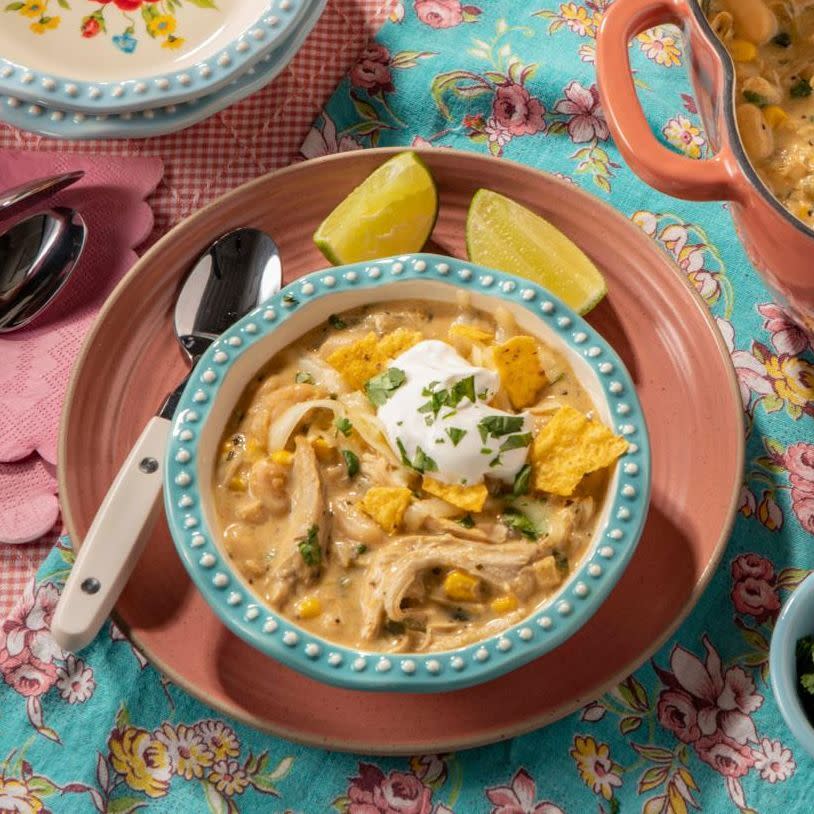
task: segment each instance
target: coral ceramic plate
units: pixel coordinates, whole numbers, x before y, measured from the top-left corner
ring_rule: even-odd
[[[556,720],[604,692],[641,664],[673,631],[700,596],[724,548],[736,509],[743,461],[742,407],[728,353],[705,307],[680,273],[634,225],[593,197],[547,175],[507,161],[444,149],[422,152],[439,186],[441,210],[429,249],[463,258],[465,217],[472,194],[480,185],[501,192],[540,212],[580,244],[606,274],[609,297],[587,318],[622,357],[635,383],[649,429],[652,452],[651,509],[642,539],[627,569],[603,605],[578,633],[552,652],[497,680],[445,694],[362,693],[316,683],[256,651],[224,627],[191,584],[163,522],[156,530],[116,609],[117,621],[159,669],[202,701],[253,725],[299,742],[356,752],[411,753],[460,749],[515,736]],[[354,152],[294,166],[246,185],[188,219],[150,250],[120,284],[100,316],[75,369],[62,423],[59,473],[64,518],[75,541],[81,541],[106,490],[147,419],[186,370],[173,336],[172,311],[177,284],[193,259],[215,236],[245,224],[269,230],[280,245],[286,282],[325,265],[309,238],[320,221],[348,192],[396,150]]]

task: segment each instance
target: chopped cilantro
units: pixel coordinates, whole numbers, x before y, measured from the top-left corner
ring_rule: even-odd
[[[808,80],[801,78],[791,86],[789,92],[791,97],[796,98],[804,98],[810,96],[812,92],[812,87]]]
[[[430,426],[434,423],[434,419],[432,416],[428,415],[424,417],[424,419],[425,425]]]
[[[761,108],[762,108],[768,105],[768,100],[763,95],[751,90],[744,90],[743,95],[746,101],[756,105]]]
[[[425,453],[420,446],[417,446],[416,451],[412,465],[413,468],[420,472],[427,472],[438,471],[438,467],[435,461]]]
[[[512,491],[513,497],[519,497],[528,493],[530,478],[532,470],[531,465],[525,464],[519,471],[515,477]]]
[[[452,442],[453,446],[457,446],[458,444],[463,438],[467,434],[467,430],[455,427],[450,427],[446,429],[446,433]]]
[[[335,329],[340,330],[347,328],[347,323],[339,316],[335,314],[331,314],[328,319],[330,326]]]
[[[569,569],[569,559],[564,553],[557,549],[553,549],[552,553],[554,557],[557,569],[562,572],[567,573]]]
[[[402,421],[404,420],[400,420],[396,422],[397,427],[398,426],[402,426],[404,422]]]
[[[358,544],[354,550],[356,556],[360,556],[364,554],[368,551],[368,546],[365,544]]]
[[[438,438],[433,442],[436,444],[445,444],[445,440],[442,438]]]
[[[457,414],[457,410],[452,410],[447,413],[441,417],[444,421],[456,415]]]
[[[421,395],[430,395],[430,399],[417,410],[421,413],[427,413],[432,412],[433,416],[437,416],[442,407],[447,405],[450,395],[447,390],[442,390],[430,392],[425,388]]]
[[[370,402],[377,407],[382,406],[392,396],[395,391],[404,384],[406,380],[406,376],[404,372],[397,368],[388,368],[385,372],[370,379],[365,385],[365,392]]]
[[[482,400],[487,400],[489,396],[489,391],[488,389],[484,389],[477,394],[479,399]]]
[[[295,376],[295,383],[302,383],[313,384],[314,380],[313,376],[309,373],[302,371],[298,371]]]
[[[788,32],[782,31],[776,35],[772,38],[771,42],[779,47],[786,48],[790,46],[792,41],[791,35]]]
[[[346,465],[348,477],[353,478],[359,471],[360,465],[358,456],[351,450],[343,449],[341,453]]]
[[[432,381],[426,387],[422,389],[421,395],[426,396],[430,396],[434,394],[435,388],[441,383],[438,381]]]
[[[346,417],[343,417],[336,419],[335,423],[336,429],[340,432],[346,437],[350,436],[353,428],[352,422]]]
[[[520,432],[523,428],[524,416],[510,416],[492,415],[484,418],[479,422],[478,427],[481,432],[485,431],[494,437],[500,437]]]
[[[406,450],[405,446],[400,438],[396,438],[396,444],[398,449],[400,453],[402,463],[406,466],[412,468],[412,465]]]
[[[475,526],[475,522],[471,515],[472,514],[466,514],[457,521],[460,525],[466,528],[470,529]]]
[[[503,513],[501,517],[503,523],[510,528],[518,532],[525,537],[531,540],[537,540],[539,536],[539,532],[533,522],[527,516],[517,509],[509,506]]]
[[[455,407],[465,398],[469,398],[473,405],[476,401],[475,386],[474,376],[470,376],[456,382],[452,387],[450,392],[449,403],[450,407]]]
[[[532,440],[532,433],[527,433],[523,434],[510,435],[502,444],[499,451],[503,452],[528,447]]]
[[[500,454],[499,454],[489,462],[489,468],[493,468],[502,464],[502,459]]]
[[[308,530],[305,536],[301,538],[297,541],[298,550],[303,560],[307,566],[316,567],[320,566],[322,554],[318,539],[319,529],[318,525],[312,525]]]
[[[481,454],[488,455],[493,453],[492,449],[487,447],[483,447],[479,450]]]

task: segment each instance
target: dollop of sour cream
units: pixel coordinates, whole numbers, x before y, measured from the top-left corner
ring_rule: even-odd
[[[533,425],[528,413],[513,414],[495,409],[488,404],[500,387],[499,374],[485,368],[474,366],[458,354],[452,346],[440,340],[427,340],[418,343],[393,360],[389,367],[404,372],[405,380],[376,411],[391,447],[402,462],[448,484],[473,485],[481,483],[486,475],[511,484],[526,461]]]

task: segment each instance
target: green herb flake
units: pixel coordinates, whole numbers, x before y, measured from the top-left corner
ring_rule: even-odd
[[[364,386],[365,392],[370,402],[376,407],[382,406],[393,394],[396,390],[404,384],[406,380],[406,376],[404,372],[397,368],[388,368],[385,372],[370,379]]]
[[[456,407],[464,398],[468,398],[473,404],[476,402],[475,385],[474,375],[473,375],[460,380],[453,385],[450,392],[449,403],[450,407]]]
[[[412,468],[412,464],[407,453],[405,446],[400,438],[396,438],[396,444],[398,449],[400,453],[402,463],[406,466]]]
[[[514,507],[510,507],[505,510],[501,516],[502,522],[508,527],[516,531],[526,538],[536,541],[540,535],[534,523],[523,513]]]
[[[512,495],[515,497],[519,497],[528,493],[532,468],[530,464],[525,464],[518,472],[514,480],[512,491]]]
[[[772,38],[771,42],[775,45],[779,47],[786,48],[790,46],[792,41],[791,35],[788,32],[782,31],[776,35]]]
[[[331,327],[337,330],[342,330],[348,327],[346,322],[339,316],[335,314],[331,314],[328,319],[328,321]]]
[[[312,525],[308,530],[305,536],[301,538],[297,541],[298,550],[304,562],[311,567],[318,567],[321,563],[322,554],[318,539],[319,529],[318,525]]]
[[[508,416],[494,415],[485,417],[479,422],[478,427],[483,436],[484,431],[496,438],[520,432],[523,428],[524,420],[524,416]]]
[[[490,394],[488,389],[484,389],[477,394],[479,399],[483,401],[489,400],[488,399]]]
[[[355,547],[354,552],[356,556],[360,556],[368,552],[368,546],[365,544],[359,544]]]
[[[483,447],[480,449],[480,453],[485,455],[489,455],[493,453],[492,449],[487,447]]]
[[[502,459],[500,454],[499,454],[489,462],[489,467],[492,468],[502,465]]]
[[[353,428],[352,422],[346,417],[343,417],[336,419],[335,424],[336,429],[340,432],[346,437],[349,437],[351,435]]]
[[[528,447],[532,440],[532,433],[525,433],[523,434],[511,435],[504,441],[500,447],[500,451],[503,452]]]
[[[457,414],[457,410],[452,410],[447,413],[441,417],[443,421],[444,420],[447,420],[452,417],[453,417]]]
[[[419,472],[431,472],[438,471],[437,463],[418,446],[413,460],[412,467]]]
[[[768,100],[763,95],[751,90],[744,90],[743,95],[746,101],[756,105],[761,108],[762,108],[768,105]]]
[[[446,444],[445,439],[441,438],[437,438],[434,442],[436,444]]]
[[[346,465],[348,477],[351,478],[358,474],[360,467],[359,457],[351,450],[343,449],[341,453]]]
[[[466,514],[457,521],[459,524],[465,528],[471,529],[475,526],[475,522],[471,515],[472,514]]]
[[[446,433],[452,442],[453,446],[456,447],[460,442],[467,434],[467,430],[455,427],[450,427],[446,429]]]
[[[801,78],[791,86],[789,91],[791,98],[805,98],[811,95],[812,91],[812,87],[808,80]]]
[[[402,426],[404,422],[402,421],[404,420],[400,420],[396,422],[397,427],[398,426]]]
[[[309,373],[302,371],[298,371],[295,376],[295,382],[298,383],[314,384],[314,380],[313,376]]]

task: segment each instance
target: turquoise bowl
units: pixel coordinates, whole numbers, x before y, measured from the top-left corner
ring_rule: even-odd
[[[799,639],[814,634],[814,574],[810,574],[798,587],[784,605],[773,632],[770,647],[770,678],[773,693],[785,722],[799,743],[814,757],[814,726],[807,718],[797,693],[796,654],[796,644]]]
[[[176,548],[198,590],[227,627],[266,655],[319,681],[358,690],[406,692],[443,692],[492,680],[550,651],[574,634],[595,612],[613,588],[631,558],[643,530],[650,494],[650,455],[646,425],[632,379],[614,350],[587,322],[543,288],[519,278],[443,256],[417,254],[322,270],[297,279],[218,338],[200,360],[179,402],[166,459],[164,490],[167,517]],[[316,636],[267,607],[231,565],[214,534],[211,482],[219,443],[227,421],[246,384],[275,353],[332,315],[366,303],[403,299],[454,302],[459,291],[468,291],[474,306],[490,311],[498,302],[511,310],[521,327],[562,350],[593,399],[602,420],[628,439],[631,447],[616,466],[595,535],[582,561],[557,593],[521,622],[481,641],[458,649],[429,653],[388,653],[346,648]]]

